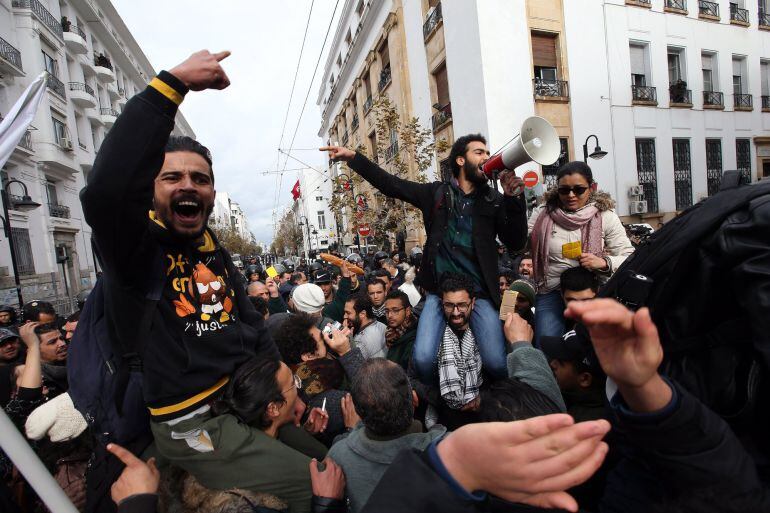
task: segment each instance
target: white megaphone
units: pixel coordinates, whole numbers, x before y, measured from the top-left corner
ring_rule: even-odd
[[[503,170],[512,170],[527,162],[534,161],[542,165],[550,165],[558,160],[561,150],[560,142],[556,130],[548,121],[541,117],[533,116],[526,119],[522,125],[519,136],[509,147],[494,155],[483,165],[482,170],[489,179],[495,179],[498,173]]]

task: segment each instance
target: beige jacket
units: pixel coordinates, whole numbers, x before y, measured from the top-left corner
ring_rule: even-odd
[[[632,245],[619,218],[613,209],[615,205],[609,194],[602,192],[595,192],[586,206],[595,205],[601,212],[603,232],[603,246],[605,254],[608,258],[610,267],[608,271],[597,272],[602,282],[606,281],[634,250]],[[569,231],[554,223],[549,245],[549,258],[547,275],[544,283],[538,283],[538,293],[542,294],[550,292],[559,288],[561,273],[570,268],[579,266],[579,260],[567,259],[562,256],[562,245],[572,242],[581,241],[581,234],[580,230]],[[528,221],[528,230],[530,235],[541,212],[545,209],[545,204],[534,209]]]

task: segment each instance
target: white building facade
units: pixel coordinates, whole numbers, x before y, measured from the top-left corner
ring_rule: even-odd
[[[6,113],[29,83],[45,69],[50,74],[44,99],[29,130],[2,170],[3,187],[12,179],[23,182],[30,197],[42,206],[28,212],[15,211],[13,197],[23,195],[23,187],[16,182],[8,185],[10,217],[24,300],[39,299],[58,301],[66,314],[65,299],[92,287],[98,267],[92,252],[90,238],[91,230],[84,220],[78,195],[92,166],[96,152],[128,99],[144,88],[155,72],[109,0],[1,0],[0,8],[0,113]],[[8,242],[0,242],[0,303],[17,304]],[[195,136],[180,113],[174,133]]]
[[[319,171],[312,169],[304,169],[300,175],[300,187],[301,195],[299,199],[297,208],[298,216],[298,221],[303,223],[302,227],[303,241],[304,248],[310,253],[326,252],[335,246],[338,242],[337,222],[332,211],[329,207],[332,191],[332,180]]]

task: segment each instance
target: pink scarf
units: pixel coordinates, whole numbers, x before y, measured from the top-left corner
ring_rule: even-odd
[[[565,230],[572,231],[581,229],[582,253],[589,253],[599,256],[603,256],[603,230],[601,213],[593,204],[574,212],[566,212],[559,207],[550,213],[547,207],[542,210],[534,226],[531,236],[531,244],[533,259],[534,277],[538,284],[545,283],[548,270],[549,254],[549,241],[552,234],[554,222]]]

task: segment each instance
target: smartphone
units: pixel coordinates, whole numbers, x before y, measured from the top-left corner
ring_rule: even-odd
[[[517,301],[518,291],[506,290],[503,295],[500,310],[499,319],[505,322],[508,313],[515,313]]]
[[[276,270],[273,266],[271,266],[266,269],[267,276],[271,278],[274,278],[278,276],[278,272]]]

